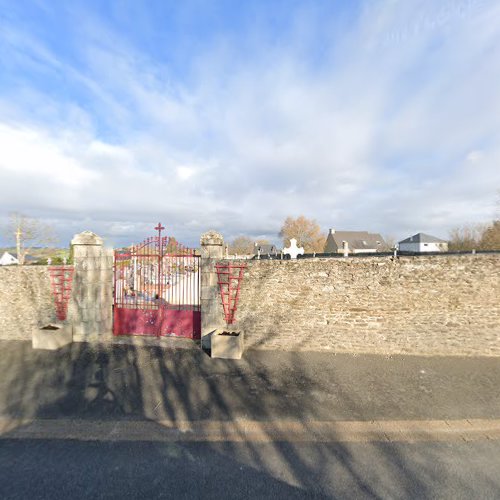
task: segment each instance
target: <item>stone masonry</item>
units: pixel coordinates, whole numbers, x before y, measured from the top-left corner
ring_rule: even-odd
[[[202,314],[201,317],[201,323],[202,336],[206,335],[218,328],[224,325],[223,320],[223,316],[216,271],[215,264],[222,259],[224,252],[223,238],[221,234],[215,231],[208,231],[202,235],[200,240],[201,248],[201,278],[200,301]]]
[[[73,340],[78,341],[110,340],[112,334],[113,268],[113,251],[103,247],[102,239],[88,230],[74,237],[71,243],[75,270],[73,278],[71,298],[68,307],[67,322],[73,324]],[[32,328],[58,321],[55,312],[55,303],[51,288],[48,266],[0,266],[0,339],[31,340]]]
[[[75,272],[74,271],[72,298],[69,305],[68,321],[73,323],[73,340],[78,341],[94,341],[109,340],[112,335],[113,276],[113,250],[104,248],[102,239],[89,230],[74,236],[71,242]]]
[[[394,354],[399,353],[426,355],[487,355],[500,356],[500,254],[477,254],[406,257],[321,258],[292,260],[266,260],[248,261],[242,286],[235,327],[244,330],[246,348]],[[112,334],[113,254],[111,249],[105,249],[101,238],[89,231],[75,236],[72,242],[74,266],[73,290],[68,312],[68,321],[74,325],[74,341],[110,341]],[[56,321],[54,303],[47,266],[0,266],[0,338],[30,340],[33,327]],[[206,335],[224,324],[215,264],[222,260],[224,246],[221,234],[211,231],[201,237],[201,284],[202,334]]]
[[[54,299],[51,291],[50,278],[47,266],[19,266],[0,266],[0,338],[12,340],[31,340],[32,329],[56,321]]]
[[[237,319],[245,334],[246,347],[293,350],[327,350],[339,352],[378,353],[402,353],[432,355],[500,355],[500,254],[479,254],[444,256],[349,258],[250,261],[243,281]]]

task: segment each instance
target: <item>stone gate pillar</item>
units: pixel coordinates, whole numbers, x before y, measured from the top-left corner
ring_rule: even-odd
[[[73,323],[73,340],[78,341],[84,341],[109,340],[112,335],[113,274],[113,250],[104,248],[102,238],[88,230],[74,236],[71,242],[71,248],[75,270],[74,273],[72,298],[69,309],[68,320]]]
[[[218,328],[224,327],[223,313],[219,295],[219,288],[217,282],[217,276],[215,264],[224,257],[224,242],[221,234],[213,230],[202,234],[200,241],[201,247],[201,289],[200,293],[201,309],[201,331],[202,337],[209,334],[214,330]]]

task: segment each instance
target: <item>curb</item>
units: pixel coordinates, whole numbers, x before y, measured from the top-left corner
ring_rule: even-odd
[[[436,441],[459,441],[500,440],[500,419],[426,420],[337,421],[260,421],[246,420],[224,421],[127,421],[52,419],[14,419],[0,418],[0,439],[69,439],[85,441],[148,441],[171,442],[273,442],[277,441],[334,443],[339,442],[409,442]]]

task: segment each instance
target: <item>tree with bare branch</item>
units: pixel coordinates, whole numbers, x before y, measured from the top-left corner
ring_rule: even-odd
[[[286,248],[290,243],[290,238],[296,238],[298,247],[304,247],[305,252],[322,252],[326,241],[326,236],[321,233],[321,229],[315,220],[308,219],[302,215],[296,218],[287,217],[284,222],[279,235],[283,240],[283,244]]]
[[[474,249],[479,249],[481,239],[485,229],[483,225],[479,224],[472,225],[468,224],[460,227],[456,227],[451,230],[449,234],[449,250],[454,251],[470,251]]]
[[[481,249],[486,250],[500,250],[500,189],[497,195],[496,208],[496,212],[494,216],[494,219],[491,224],[488,225],[483,234],[481,239],[480,244]]]
[[[10,214],[6,232],[6,236],[10,238],[14,238],[18,260],[20,265],[24,265],[26,257],[34,246],[47,246],[53,244],[57,241],[53,228],[49,225],[38,220],[16,212]]]
[[[488,226],[484,232],[480,241],[480,249],[485,250],[500,250],[500,220],[494,220],[492,224]]]
[[[229,253],[232,255],[245,255],[252,254],[254,250],[254,242],[249,238],[245,236],[239,236],[234,239],[229,245]]]

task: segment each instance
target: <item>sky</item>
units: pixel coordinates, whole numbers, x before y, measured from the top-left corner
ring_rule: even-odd
[[[0,226],[6,224],[10,212],[19,212],[54,226],[62,246],[67,246],[74,233],[93,230],[114,247],[137,242],[154,233],[153,227],[161,220],[168,234],[189,246],[198,246],[201,233],[215,228],[229,241],[239,235],[279,242],[278,233],[286,216],[315,218],[325,233],[330,229],[374,231],[399,240],[421,231],[446,239],[452,227],[492,220],[500,183],[500,2],[492,0],[365,0],[265,0],[261,1],[215,0],[80,0],[0,0]],[[3,234],[0,244],[12,243],[10,236]]]

